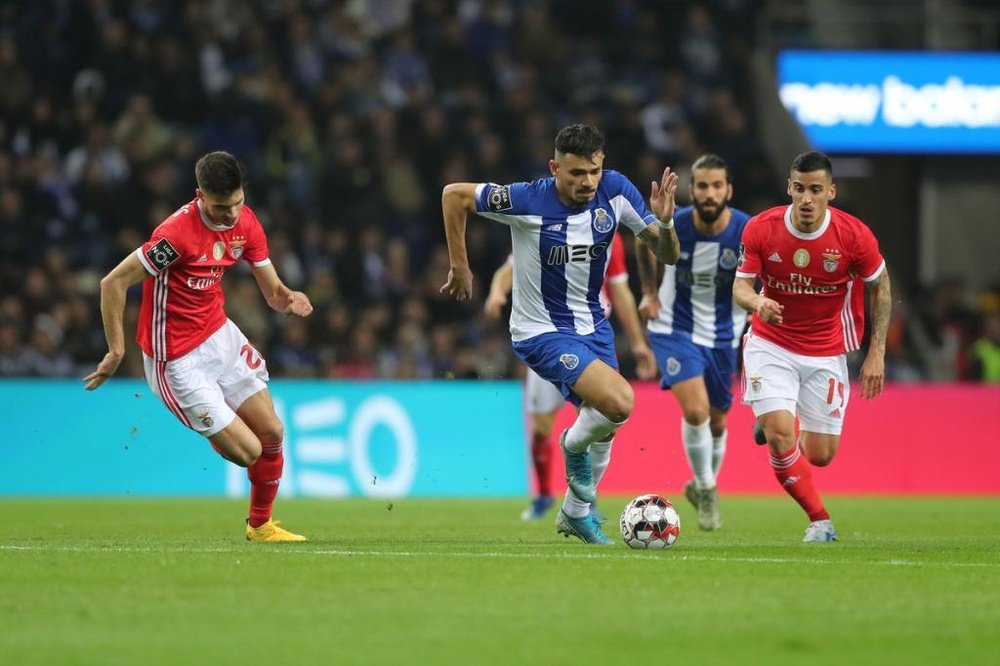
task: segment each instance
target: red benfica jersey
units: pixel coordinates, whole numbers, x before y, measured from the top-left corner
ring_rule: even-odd
[[[612,246],[605,275],[605,281],[598,296],[606,317],[610,316],[612,308],[609,292],[609,285],[620,282],[628,281],[628,276],[624,244],[619,234],[616,233],[613,238]]]
[[[189,352],[208,338],[225,323],[224,296],[220,283],[224,272],[242,258],[257,267],[270,263],[266,236],[256,216],[249,206],[244,206],[235,225],[230,228],[218,227],[203,217],[196,198],[178,210],[157,227],[148,241],[135,251],[150,276],[143,281],[143,294],[138,325],[137,342],[145,354],[159,361],[173,360]]]
[[[770,208],[753,218],[744,228],[737,277],[758,278],[763,287],[761,294],[784,305],[782,324],[767,324],[754,313],[751,325],[753,333],[791,352],[811,356],[834,356],[858,349],[864,332],[864,307],[863,284],[878,278],[885,265],[874,234],[861,220],[835,208],[828,208],[825,219],[817,231],[807,234],[795,229],[791,221],[791,206]]]

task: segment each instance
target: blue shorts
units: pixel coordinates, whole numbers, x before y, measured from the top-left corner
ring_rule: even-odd
[[[655,355],[661,375],[661,388],[666,389],[677,383],[698,376],[703,376],[707,390],[710,405],[724,412],[729,410],[733,401],[732,389],[738,349],[734,348],[718,349],[696,344],[685,336],[655,333],[650,333],[648,337],[650,345]]]
[[[524,363],[541,377],[555,385],[567,400],[578,406],[583,402],[571,389],[585,369],[595,360],[599,360],[617,370],[619,365],[615,352],[613,331],[608,321],[603,321],[594,333],[589,335],[582,335],[559,332],[546,333],[512,344],[513,350]]]

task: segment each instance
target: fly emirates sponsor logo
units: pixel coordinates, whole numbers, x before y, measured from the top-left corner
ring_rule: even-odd
[[[220,267],[215,267],[209,276],[188,276],[186,279],[186,286],[191,289],[196,290],[204,290],[212,287],[221,281],[224,272]]]
[[[816,295],[836,293],[839,289],[839,285],[823,284],[813,284],[813,278],[799,273],[790,273],[788,282],[784,282],[771,275],[766,276],[765,285],[767,290],[796,294]]]

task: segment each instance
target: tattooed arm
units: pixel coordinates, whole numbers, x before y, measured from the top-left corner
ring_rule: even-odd
[[[868,351],[861,369],[861,397],[871,399],[882,393],[884,382],[886,341],[892,303],[890,277],[886,266],[876,279],[866,283],[866,294],[869,302],[872,331]]]

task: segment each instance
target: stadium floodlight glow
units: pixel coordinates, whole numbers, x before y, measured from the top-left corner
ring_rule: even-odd
[[[799,123],[814,146],[827,152],[882,153],[1000,153],[1000,53],[956,53],[784,51],[777,58],[779,96],[783,104]]]

